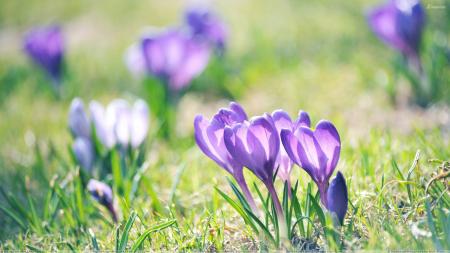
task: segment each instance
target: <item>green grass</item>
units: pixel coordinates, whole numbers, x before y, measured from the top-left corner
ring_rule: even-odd
[[[186,251],[255,250],[267,247],[215,188],[219,189],[237,201],[227,180],[228,174],[200,152],[192,137],[194,116],[200,112],[209,117],[227,101],[216,94],[189,93],[182,98],[177,115],[177,143],[175,147],[156,139],[157,123],[152,119],[146,153],[148,168],[142,171],[140,181],[133,199],[117,199],[121,212],[118,225],[113,223],[107,211],[92,199],[82,187],[78,169],[73,163],[69,150],[72,141],[67,126],[68,107],[72,98],[78,96],[85,100],[96,99],[105,103],[116,97],[135,98],[145,95],[145,87],[129,75],[123,63],[123,54],[126,48],[139,37],[142,27],[149,25],[161,26],[179,23],[185,3],[178,1],[163,4],[159,1],[115,1],[105,4],[82,1],[63,3],[48,1],[5,1],[0,4],[0,135],[0,185],[3,192],[0,197],[0,251],[9,250],[47,251],[54,250],[155,250]],[[230,26],[230,44],[224,60],[211,66],[193,84],[198,87],[217,84],[228,88],[230,93],[252,116],[282,108],[294,116],[300,108],[309,112],[314,124],[323,117],[334,122],[341,136],[343,149],[337,169],[342,171],[347,181],[350,203],[342,233],[345,249],[450,249],[450,224],[448,178],[450,155],[449,108],[441,105],[425,110],[404,106],[393,107],[384,91],[387,84],[395,79],[390,63],[395,54],[376,39],[366,27],[364,11],[378,2],[353,1],[346,4],[323,0],[314,2],[298,1],[231,1],[217,2],[214,6]],[[28,62],[21,52],[21,36],[31,25],[60,21],[68,38],[67,76],[61,99],[54,99],[44,76]],[[296,247],[304,248],[336,249],[330,238],[326,237],[318,215],[311,215],[314,226],[303,220],[305,232],[296,242]],[[297,198],[303,203],[307,201],[309,176],[295,166],[291,180],[299,180]],[[442,29],[448,40],[449,32],[440,26],[444,11],[429,9],[430,30]],[[261,186],[259,181],[246,170],[247,184]],[[402,87],[408,87],[401,78],[397,83]],[[280,194],[284,185],[276,184]],[[449,69],[442,74],[450,76]]]

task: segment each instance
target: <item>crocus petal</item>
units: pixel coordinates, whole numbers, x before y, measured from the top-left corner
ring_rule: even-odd
[[[145,74],[146,70],[146,64],[141,45],[136,44],[132,44],[127,50],[124,57],[124,60],[127,67],[130,72],[134,77],[139,78],[143,76]]]
[[[89,139],[91,135],[90,133],[91,133],[90,123],[85,111],[83,102],[80,98],[76,98],[72,100],[71,105],[69,111],[69,127],[72,133],[75,137],[83,137]]]
[[[316,182],[323,182],[327,180],[325,170],[327,159],[314,135],[314,133],[311,129],[304,127],[300,127],[295,133],[296,137],[297,135],[298,143],[297,150],[300,163],[299,165],[307,171],[309,171]]]
[[[235,113],[236,117],[235,115],[236,122],[242,122],[248,119],[246,112],[244,110],[241,105],[235,102],[231,102],[229,105],[230,110],[231,110]]]
[[[301,126],[310,128],[311,127],[311,123],[310,118],[308,113],[303,111],[299,111],[297,120],[296,121],[294,124],[294,129],[296,129]]]
[[[291,119],[289,115],[285,112],[282,110],[277,110],[273,112],[271,116],[272,116],[273,120],[278,131],[281,132],[282,129],[291,129],[293,128],[293,124]]]
[[[396,29],[400,37],[405,41],[408,46],[406,54],[410,55],[414,54],[418,54],[422,33],[425,23],[425,13],[424,9],[419,0],[396,0],[395,3],[398,10],[396,18]]]
[[[405,52],[406,45],[402,39],[397,32],[396,25],[397,9],[394,2],[391,1],[386,4],[374,10],[370,13],[368,18],[369,24],[373,30],[376,35],[383,41],[390,46],[400,51]]]
[[[186,22],[194,35],[198,36],[207,40],[214,44],[220,50],[224,49],[227,37],[227,30],[224,23],[220,21],[218,17],[214,14],[206,10],[198,9],[191,9],[186,12],[185,17]]]
[[[231,126],[237,123],[241,123],[248,119],[245,113],[238,103],[231,102],[229,108],[222,108],[214,115],[213,120],[219,122],[225,126]]]
[[[314,132],[314,136],[318,143],[319,143],[320,147],[327,159],[325,171],[325,177],[328,179],[332,174],[339,160],[340,154],[341,144],[339,135],[336,129],[332,123],[325,120],[323,120],[318,123]]]
[[[107,148],[111,148],[116,144],[116,139],[114,133],[114,124],[115,119],[111,119],[110,117],[107,117],[104,107],[96,101],[91,101],[89,105],[91,119],[94,125],[95,133],[100,142]]]
[[[93,198],[101,204],[108,207],[112,205],[113,203],[113,194],[112,190],[110,186],[104,183],[94,179],[90,179],[87,185],[87,189]]]
[[[240,163],[249,169],[260,179],[265,182],[272,179],[272,176],[274,172],[275,163],[279,150],[279,138],[275,127],[270,116],[266,115],[263,117],[255,117],[251,122],[247,122],[236,124],[233,128],[229,127],[226,127],[224,133],[224,139],[226,147],[232,156]]]
[[[280,134],[281,140],[281,142],[286,152],[292,161],[300,166],[301,161],[298,155],[299,154],[298,149],[299,143],[296,137],[292,131],[288,129],[282,129]]]
[[[163,74],[164,72],[164,67],[165,61],[163,51],[161,46],[155,38],[144,38],[141,43],[144,59],[149,73],[150,73],[157,76]]]
[[[423,29],[425,24],[425,12],[419,0],[392,0],[384,5],[379,7],[371,12],[368,17],[369,24],[376,35],[389,46],[399,51],[410,58],[412,57],[417,58]]]
[[[205,119],[200,115],[197,116],[194,121],[195,139],[197,144],[205,154],[230,173],[234,175],[242,170],[242,166],[231,156],[226,147],[224,141],[224,128],[227,126],[233,126],[238,123],[243,122],[247,117],[243,109],[239,104],[232,102],[228,108],[221,108],[214,116],[211,121]]]
[[[62,71],[63,55],[64,51],[63,38],[60,27],[58,26],[51,26],[45,27],[36,28],[28,32],[25,37],[24,42],[24,48],[25,52],[29,55],[32,60],[43,68],[54,80],[59,81],[61,77]]]
[[[203,152],[206,155],[213,160],[220,166],[226,170],[231,174],[234,174],[234,171],[242,167],[239,165],[232,159],[225,146],[224,139],[224,126],[213,122],[211,123],[200,115],[195,118],[194,124],[195,132],[195,139],[197,144]]]
[[[174,69],[173,74],[170,79],[170,85],[173,90],[179,90],[185,87],[191,80],[199,75],[206,67],[208,63],[210,55],[210,50],[207,44],[197,42],[191,39],[191,40],[185,42],[183,59],[179,66]]]
[[[115,99],[108,105],[107,112],[108,117],[115,118],[115,120],[111,120],[114,122],[114,132],[118,143],[122,145],[123,147],[127,147],[130,143],[131,137],[131,109],[129,104],[126,100],[122,99]]]
[[[348,195],[346,183],[342,173],[338,171],[337,175],[332,181],[328,189],[327,196],[327,207],[330,212],[335,213],[341,224],[342,224],[348,207]]]
[[[147,135],[149,126],[149,109],[147,105],[143,100],[139,99],[134,103],[131,118],[131,144],[133,148],[140,146],[145,139]]]
[[[78,137],[80,138],[76,138],[72,146],[73,151],[76,159],[79,165],[84,169],[88,171],[91,171],[94,163],[95,156],[93,146],[90,140],[82,137]]]
[[[149,73],[161,79],[168,84],[170,89],[174,91],[180,90],[189,84],[191,80],[200,74],[205,68],[209,60],[210,50],[209,44],[191,37],[180,29],[170,29],[162,33],[152,35],[143,39],[141,43],[144,59]]]
[[[278,176],[284,181],[288,181],[289,177],[293,164],[286,151],[284,147],[281,144],[279,154],[277,158],[277,163],[276,167],[278,167]],[[292,121],[289,115],[285,112],[281,110],[277,110],[272,113],[272,117],[279,136],[284,128],[292,131],[293,125]]]

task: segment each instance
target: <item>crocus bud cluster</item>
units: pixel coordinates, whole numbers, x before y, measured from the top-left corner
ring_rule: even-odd
[[[401,53],[414,64],[420,64],[419,59],[419,53],[422,34],[425,24],[425,11],[419,0],[389,0],[387,3],[373,10],[369,13],[368,20],[370,26],[375,34],[384,42],[391,47],[397,50]]]
[[[59,83],[61,81],[64,56],[64,44],[62,32],[59,26],[50,26],[46,27],[38,27],[31,30],[25,35],[23,48],[26,54],[50,76],[55,83]]]
[[[80,166],[88,171],[92,170],[95,160],[94,135],[106,149],[111,149],[115,147],[120,147],[121,149],[138,148],[144,141],[147,135],[149,124],[149,109],[147,105],[144,101],[139,99],[131,106],[126,100],[120,99],[113,100],[106,108],[96,101],[91,101],[89,105],[90,116],[84,108],[83,101],[79,98],[75,98],[71,104],[69,112],[69,127],[75,140],[72,146],[75,156]]]
[[[186,13],[186,23],[179,27],[172,27],[158,32],[145,35],[128,49],[125,56],[125,62],[130,72],[136,76],[141,76],[147,74],[159,78],[172,92],[176,92],[188,86],[192,80],[203,72],[207,65],[213,48],[224,49],[227,34],[224,24],[213,14],[209,12],[201,10],[191,10]]]
[[[331,122],[323,120],[318,123],[313,131],[310,126],[310,118],[306,112],[300,111],[297,119],[293,121],[285,111],[277,110],[270,114],[266,114],[248,119],[244,110],[239,104],[232,102],[228,108],[222,108],[210,121],[200,115],[196,117],[194,122],[196,143],[204,153],[233,176],[240,186],[252,208],[256,209],[255,205],[242,173],[243,167],[248,169],[264,183],[272,197],[275,208],[280,218],[283,218],[283,211],[274,186],[273,177],[276,171],[279,178],[290,185],[289,177],[293,164],[297,164],[307,172],[318,187],[322,204],[331,212],[335,214],[342,224],[347,208],[348,200],[346,183],[342,173],[338,172],[336,177],[329,185],[329,180],[339,160],[341,144],[339,134]]]

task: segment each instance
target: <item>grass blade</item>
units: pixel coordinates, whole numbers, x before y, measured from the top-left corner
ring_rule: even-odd
[[[127,246],[130,231],[133,225],[137,215],[136,212],[133,211],[127,221],[119,243],[119,252],[124,252],[126,248],[126,244]]]
[[[255,233],[259,233],[258,229],[248,216],[247,214],[242,207],[241,207],[233,200],[223,192],[216,187],[215,186],[216,191],[235,209],[244,220],[245,223],[251,226]]]
[[[24,230],[28,229],[27,228],[23,222],[21,220],[13,211],[8,209],[5,207],[1,205],[0,206],[0,210],[1,210],[7,215],[15,222]]]
[[[139,237],[134,244],[131,249],[131,252],[135,252],[139,250],[143,243],[151,233],[157,232],[159,231],[170,227],[176,223],[176,220],[171,220],[166,222],[165,222],[157,225],[148,229],[140,236]]]
[[[88,231],[91,238],[91,240],[94,250],[94,252],[99,252],[99,248],[98,243],[96,237],[94,233],[90,228]]]

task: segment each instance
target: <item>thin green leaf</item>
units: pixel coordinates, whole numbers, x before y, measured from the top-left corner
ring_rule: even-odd
[[[21,220],[13,211],[8,209],[5,207],[1,205],[0,206],[0,210],[1,210],[7,215],[15,222],[24,230],[28,229],[27,228],[23,222]]]
[[[124,252],[126,248],[126,244],[127,246],[130,231],[133,225],[137,215],[133,210],[125,225],[124,232],[123,230],[122,236],[120,240],[119,247],[119,252]]]
[[[427,216],[427,221],[430,231],[432,235],[432,239],[435,247],[437,250],[442,250],[443,248],[440,242],[437,231],[435,222],[434,222],[432,214],[430,207],[430,205],[428,201],[426,201],[425,204]]]
[[[131,249],[131,252],[135,252],[139,250],[141,247],[144,241],[149,237],[151,233],[157,232],[159,231],[167,228],[170,227],[176,223],[176,220],[169,220],[171,221],[164,222],[157,225],[148,229],[140,236],[138,238],[134,244]]]
[[[35,246],[28,244],[26,244],[26,247],[32,251],[35,252],[43,252],[41,253],[45,252],[44,250]]]
[[[259,233],[258,229],[248,216],[247,214],[242,207],[241,207],[233,200],[229,197],[223,192],[216,187],[215,186],[216,191],[235,209],[244,220],[245,223],[249,225],[253,229],[255,233]]]
[[[326,227],[326,221],[325,216],[322,209],[318,203],[317,199],[310,195],[311,202],[313,209],[314,207],[315,212],[317,215],[322,226],[325,227]]]
[[[176,174],[174,180],[172,184],[171,189],[169,196],[170,203],[174,203],[175,196],[176,192],[176,190],[180,182],[181,178],[182,175],[186,167],[185,164],[183,164],[179,166],[176,172]]]
[[[251,209],[246,199],[245,198],[233,182],[228,178],[227,177],[228,183],[229,181],[230,186],[238,199],[243,207],[249,210],[251,210]]]
[[[99,252],[99,248],[98,243],[96,237],[94,233],[90,228],[88,231],[91,238],[92,245],[94,250],[94,252]]]

